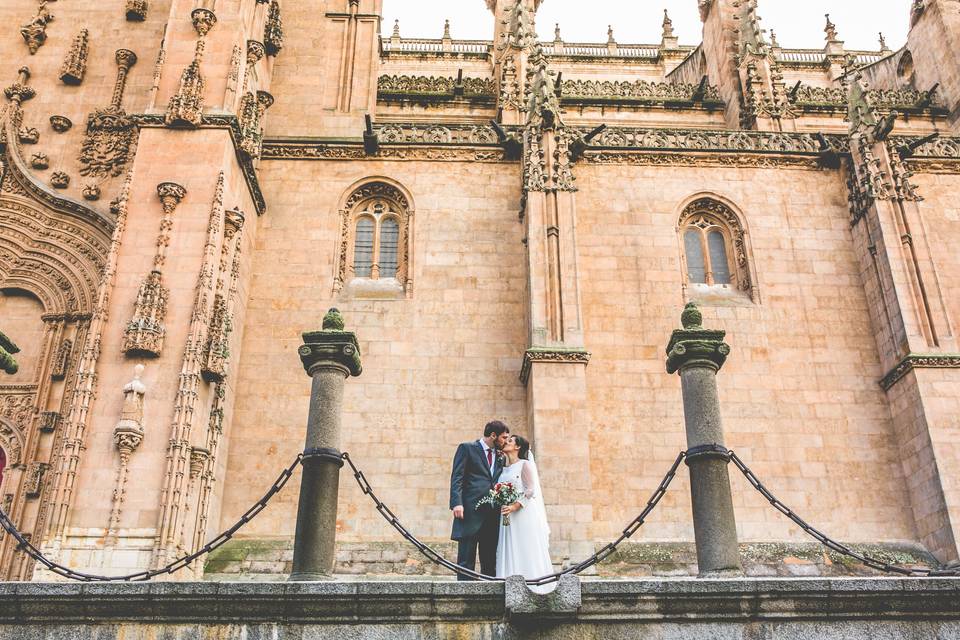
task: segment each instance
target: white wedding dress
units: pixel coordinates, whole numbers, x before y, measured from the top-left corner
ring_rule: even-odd
[[[538,578],[555,572],[549,554],[549,529],[536,464],[529,460],[521,460],[503,469],[497,482],[511,482],[522,494],[519,501],[524,507],[509,515],[510,526],[504,526],[501,518],[496,561],[496,576],[501,577],[520,575],[527,579]],[[549,593],[557,587],[553,584],[529,587],[537,593]]]

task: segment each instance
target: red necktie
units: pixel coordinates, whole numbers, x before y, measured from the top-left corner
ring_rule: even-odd
[[[492,466],[493,462],[493,456],[492,451],[491,449],[487,449],[487,458],[488,466]]]

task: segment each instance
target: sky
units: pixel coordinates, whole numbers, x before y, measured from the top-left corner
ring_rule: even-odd
[[[780,46],[792,48],[821,48],[824,44],[825,13],[829,13],[848,49],[879,50],[878,33],[883,32],[889,47],[895,50],[905,43],[909,22],[910,0],[759,0],[759,11],[763,28],[775,31]],[[696,45],[701,41],[701,26],[696,0],[544,0],[537,15],[537,27],[542,39],[553,41],[555,24],[559,23],[563,39],[568,42],[606,42],[608,24],[613,27],[617,42],[651,44],[660,42],[663,8],[668,10],[681,44]],[[402,37],[442,37],[444,19],[451,20],[451,36],[456,39],[492,39],[493,17],[483,0],[383,0],[384,21],[382,30],[385,37],[391,34],[395,18],[399,19]]]

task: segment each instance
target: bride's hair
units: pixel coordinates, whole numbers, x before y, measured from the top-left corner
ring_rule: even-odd
[[[528,440],[521,436],[517,435],[514,436],[516,444],[519,448],[518,457],[525,460],[529,459],[530,444]]]

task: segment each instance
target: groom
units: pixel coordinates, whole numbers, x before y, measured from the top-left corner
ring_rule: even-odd
[[[509,428],[501,421],[491,421],[485,427],[482,439],[460,444],[454,457],[450,490],[450,505],[454,518],[451,538],[459,542],[457,564],[474,571],[478,549],[482,574],[494,576],[496,568],[496,554],[499,532],[499,510],[484,504],[478,511],[477,504],[493,487],[502,469],[503,459],[499,451],[509,438]],[[458,574],[458,581],[468,579]]]

